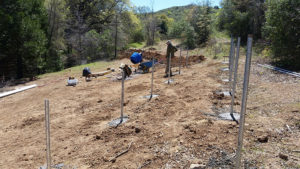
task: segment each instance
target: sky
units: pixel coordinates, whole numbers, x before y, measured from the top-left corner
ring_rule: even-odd
[[[154,0],[154,11],[158,11],[162,9],[164,9],[175,6],[182,6],[189,5],[189,4],[197,2],[197,0]],[[138,6],[146,6],[151,7],[151,0],[130,0],[133,5]],[[212,4],[210,5],[213,6],[219,5],[221,0],[210,0]]]

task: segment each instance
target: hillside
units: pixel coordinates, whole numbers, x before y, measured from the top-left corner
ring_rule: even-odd
[[[183,19],[187,12],[191,10],[197,6],[195,5],[188,5],[186,6],[176,6],[169,8],[165,9],[155,12],[156,15],[159,15],[164,14],[169,17],[175,19],[173,20],[178,20]]]
[[[39,84],[37,88],[0,99],[0,147],[0,168],[19,168],[28,169],[37,168],[46,163],[45,152],[44,106],[43,102],[46,98],[50,100],[51,140],[52,159],[53,164],[62,164],[80,169],[121,168],[188,168],[192,164],[197,164],[206,168],[232,168],[234,163],[234,156],[236,148],[238,127],[235,122],[221,120],[218,115],[223,111],[228,111],[231,98],[217,95],[216,91],[227,89],[227,84],[221,81],[228,75],[220,70],[223,66],[220,60],[213,60],[209,56],[205,62],[190,62],[189,68],[182,68],[182,73],[173,77],[174,81],[171,85],[165,84],[164,71],[164,65],[159,64],[154,75],[154,93],[160,96],[149,101],[142,97],[149,94],[151,73],[145,74],[135,74],[125,82],[125,95],[124,114],[129,116],[129,121],[116,128],[107,124],[120,115],[120,102],[121,82],[116,80],[116,76],[120,76],[119,71],[112,74],[86,82],[80,77],[82,71],[78,68],[58,73],[44,75],[38,80],[31,83]],[[299,82],[288,76],[274,73],[259,67],[253,62],[251,73],[249,97],[246,120],[245,145],[243,150],[245,165],[249,168],[265,166],[272,168],[299,168],[299,155],[296,150],[299,146],[299,102],[297,98],[300,94]],[[117,69],[121,62],[130,64],[129,58],[115,61],[95,64],[91,71],[102,71],[108,66]],[[235,107],[238,112],[240,108],[244,55],[240,61],[238,86]],[[75,87],[66,86],[66,80],[70,75],[79,78],[79,84]],[[151,51],[163,57],[166,53],[159,51]],[[280,158],[287,156],[288,161]],[[178,71],[178,67],[174,67],[173,71]],[[286,95],[281,95],[284,90]],[[178,60],[178,51],[176,55]]]

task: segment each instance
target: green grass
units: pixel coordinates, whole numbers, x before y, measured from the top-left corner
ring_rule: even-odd
[[[43,78],[53,76],[61,76],[68,75],[81,74],[83,69],[86,67],[88,67],[90,68],[92,72],[103,70],[112,65],[112,62],[104,61],[97,61],[99,62],[95,62],[87,64],[76,66],[66,69],[65,69],[61,71],[49,73],[43,74],[38,76],[38,78]]]
[[[135,42],[137,43],[132,43],[128,44],[128,46],[126,47],[131,48],[135,48],[139,49],[144,47],[145,46],[145,42]]]

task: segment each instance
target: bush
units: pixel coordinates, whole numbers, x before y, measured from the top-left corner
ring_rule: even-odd
[[[274,56],[274,60],[282,66],[287,67],[293,69],[300,69],[300,31],[299,27],[300,23],[299,11],[300,5],[300,0],[279,0],[275,2],[273,1],[268,1],[268,9],[266,13],[266,23],[264,27],[264,34],[267,39],[271,42],[271,48],[273,52]]]
[[[188,25],[183,21],[177,21],[179,22],[174,22],[171,26],[169,30],[169,32],[168,36],[171,38],[181,38],[182,34],[185,30],[185,26]]]
[[[195,35],[195,32],[193,27],[189,25],[189,27],[188,25],[184,33],[185,37],[185,39],[184,43],[187,47],[189,49],[194,49],[195,47],[195,37],[194,39]]]

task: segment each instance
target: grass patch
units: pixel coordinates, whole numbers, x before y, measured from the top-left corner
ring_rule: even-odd
[[[135,48],[139,49],[144,47],[145,46],[145,42],[135,42],[137,43],[132,43],[128,44],[128,46],[126,47],[131,48]]]
[[[43,78],[53,76],[61,76],[68,75],[73,74],[71,75],[77,74],[81,74],[83,69],[86,67],[89,67],[93,73],[96,70],[100,71],[98,70],[104,69],[113,64],[111,63],[113,62],[105,61],[99,61],[97,62],[90,63],[88,64],[80,65],[65,69],[61,71],[49,73],[43,74],[38,76],[38,78]]]

